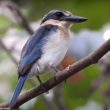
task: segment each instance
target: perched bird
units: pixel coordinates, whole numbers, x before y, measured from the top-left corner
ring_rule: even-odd
[[[70,32],[70,26],[72,25],[70,24],[83,22],[87,20],[86,18],[73,15],[70,12],[62,10],[53,10],[44,16],[39,27],[33,35],[26,43],[22,51],[21,57],[18,68],[19,77],[19,81],[13,96],[11,101],[10,104],[11,107],[15,105],[18,97],[27,78],[28,78],[34,75],[35,77],[36,75],[41,83],[39,76],[42,73],[50,69],[56,71],[57,73],[57,68],[56,68],[58,65],[63,59],[67,51],[69,45],[70,37],[71,39]]]

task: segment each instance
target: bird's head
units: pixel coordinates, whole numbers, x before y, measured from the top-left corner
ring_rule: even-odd
[[[85,21],[88,19],[83,17],[73,15],[73,14],[68,11],[60,10],[53,10],[49,12],[43,17],[43,18],[41,22],[41,24],[42,24],[49,20],[55,20],[62,24],[63,25],[67,26],[68,27],[72,24],[76,23],[80,23]]]

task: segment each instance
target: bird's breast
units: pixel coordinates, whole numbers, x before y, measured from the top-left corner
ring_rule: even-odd
[[[69,45],[70,39],[69,33],[68,35],[66,31],[66,33],[62,31],[64,30],[63,29],[59,29],[56,31],[54,31],[50,33],[47,37],[47,39],[45,39],[45,44],[42,48],[42,54],[40,59],[36,62],[31,70],[32,70],[31,73],[37,73],[37,74],[45,72],[48,68],[49,70],[51,66],[56,67],[63,59],[67,51]],[[34,71],[40,71],[38,72],[32,72]]]
[[[44,45],[43,50],[43,54],[40,60],[38,61],[40,65],[52,66],[56,66],[61,62],[65,55],[67,51],[69,43],[69,39],[66,39],[65,36],[64,37],[60,30],[57,32],[53,33],[49,36],[46,44]]]

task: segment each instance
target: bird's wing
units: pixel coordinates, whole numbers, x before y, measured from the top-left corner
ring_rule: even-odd
[[[21,57],[18,68],[18,72],[20,75],[24,75],[28,73],[33,64],[41,57],[42,53],[42,48],[48,38],[52,31],[56,31],[58,27],[50,24],[46,24],[48,25],[41,26],[35,33],[26,43],[22,51]]]

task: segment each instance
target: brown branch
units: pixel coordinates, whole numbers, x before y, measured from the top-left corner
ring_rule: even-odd
[[[53,103],[53,101],[49,99],[48,99],[43,93],[40,97],[48,108],[48,110],[58,110],[57,106]],[[32,83],[33,88],[34,87],[36,86],[36,82],[34,80],[30,79],[29,78],[31,85]]]
[[[47,81],[41,84],[41,85],[30,90],[29,90],[18,98],[17,102],[13,108],[17,108],[26,102],[39,95],[48,91],[57,85],[64,81],[68,78],[73,75],[77,72],[93,64],[97,63],[99,59],[105,55],[110,49],[110,38],[109,40],[105,42],[102,46],[92,53],[86,57],[71,65],[69,67],[58,73],[56,73],[58,74]],[[9,106],[8,102],[7,104],[2,104],[0,105],[1,109],[3,106],[3,108],[5,107],[9,107]]]

